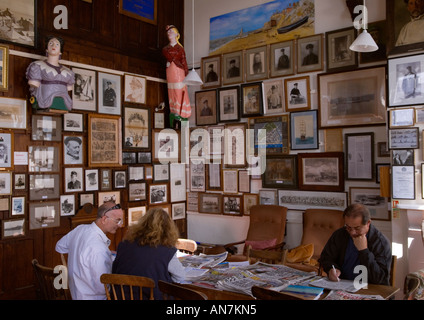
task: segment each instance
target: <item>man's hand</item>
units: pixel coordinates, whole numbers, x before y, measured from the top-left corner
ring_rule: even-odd
[[[353,237],[353,242],[358,251],[360,251],[366,249],[367,249],[367,240],[366,235],[359,235],[361,236]]]

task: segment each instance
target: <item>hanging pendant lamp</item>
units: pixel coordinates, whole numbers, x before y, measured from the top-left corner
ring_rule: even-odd
[[[184,83],[188,85],[201,85],[204,83],[203,82],[197,73],[194,68],[194,56],[195,52],[194,47],[194,26],[195,28],[194,21],[194,0],[192,0],[192,34],[193,38],[192,45],[193,50],[192,59],[193,60],[192,65],[192,69],[188,74],[184,80]]]
[[[365,0],[364,0],[363,11],[364,16],[363,17],[363,30],[351,45],[349,48],[350,50],[358,52],[372,52],[378,50],[378,47],[371,35],[367,32],[368,13],[365,4]],[[355,9],[355,13],[358,13],[356,12],[356,7]]]

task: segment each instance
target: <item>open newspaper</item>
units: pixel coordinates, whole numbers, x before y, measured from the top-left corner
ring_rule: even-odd
[[[216,266],[226,260],[228,252],[218,254],[214,255],[198,254],[200,255],[187,255],[180,258],[181,263],[184,267],[199,268],[211,268]]]
[[[326,300],[384,300],[383,296],[377,295],[371,295],[355,294],[347,292],[340,290],[333,290],[323,299]]]

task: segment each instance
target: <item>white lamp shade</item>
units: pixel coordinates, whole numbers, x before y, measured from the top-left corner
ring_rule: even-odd
[[[193,68],[188,74],[184,80],[184,83],[188,85],[202,85],[203,83],[203,82],[197,73]]]
[[[378,47],[371,35],[368,33],[366,29],[365,28],[361,34],[359,34],[359,35],[351,45],[349,48],[353,51],[360,52],[372,52],[378,50]]]

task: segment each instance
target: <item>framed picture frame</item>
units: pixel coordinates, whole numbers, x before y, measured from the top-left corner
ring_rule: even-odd
[[[246,170],[239,170],[238,173],[238,192],[243,193],[250,193],[250,171]]]
[[[259,204],[264,205],[276,205],[278,204],[277,197],[277,190],[276,190],[263,189],[259,190]]]
[[[2,229],[2,240],[12,239],[14,238],[25,237],[26,235],[26,220],[27,219],[24,218],[20,219],[8,219],[2,220],[1,231]]]
[[[263,116],[263,93],[262,82],[254,82],[256,83],[241,84],[241,117],[248,117]]]
[[[296,150],[319,149],[318,120],[318,114],[317,110],[309,110],[311,111],[306,111],[290,112],[290,130],[291,128],[290,137],[291,141],[290,148],[292,150]]]
[[[47,228],[60,227],[60,203],[58,199],[58,201],[36,202],[29,203],[29,229],[32,230],[43,229]]]
[[[389,129],[389,149],[415,149],[419,148],[419,127],[413,127],[411,128],[403,128]]]
[[[424,69],[424,54],[417,54],[419,55],[414,55],[388,59],[388,88],[389,92],[388,101],[388,107],[412,106],[422,104],[424,103],[424,84],[422,81],[418,81],[418,76]]]
[[[75,201],[75,195],[73,194],[71,195],[61,195],[60,198],[60,216],[70,216],[75,215],[76,210]]]
[[[161,112],[155,112],[154,115],[154,129],[164,129],[165,127],[165,113]]]
[[[187,190],[186,181],[186,165],[183,163],[170,163],[170,199],[172,203],[177,202],[186,201],[186,194]]]
[[[172,212],[172,219],[174,220],[185,219],[186,215],[186,203],[184,202],[180,203],[173,203],[171,204]]]
[[[170,169],[169,164],[153,164],[153,182],[165,182],[169,181],[170,177]]]
[[[214,193],[198,193],[198,211],[199,213],[220,214],[222,213],[222,206],[223,198],[222,194]]]
[[[128,181],[139,181],[144,180],[145,175],[144,174],[144,166],[138,165],[134,165],[136,166],[128,166]]]
[[[99,207],[103,204],[107,202],[113,202],[117,204],[120,204],[121,202],[121,195],[120,191],[116,190],[115,191],[103,192],[98,192],[98,205]]]
[[[296,54],[297,67],[296,69],[297,73],[307,73],[317,71],[321,71],[324,69],[323,56],[324,58],[323,39],[323,34],[316,34],[316,35],[304,37],[297,39]]]
[[[168,203],[168,184],[150,184],[149,187],[149,205],[161,204],[165,204]]]
[[[424,123],[424,108],[416,108],[415,111],[416,111],[415,120],[416,123]]]
[[[24,173],[14,173],[14,186],[13,188],[15,192],[23,191],[27,191],[28,184],[27,183],[27,175]]]
[[[157,0],[149,0],[141,2],[137,1],[125,0],[119,0],[119,13],[138,20],[155,25],[157,25]]]
[[[25,215],[26,211],[26,196],[12,196],[11,199],[11,216],[18,216]]]
[[[146,201],[147,199],[146,192],[147,186],[146,182],[132,182],[128,183],[128,201]]]
[[[282,190],[278,190],[278,205],[287,207],[290,210],[305,210],[309,208],[315,208],[328,209],[339,210],[344,211],[348,205],[348,199],[347,192],[326,192],[318,191]]]
[[[234,169],[225,169],[223,170],[222,170],[223,190],[224,193],[231,193],[235,194],[238,193],[238,170]]]
[[[219,125],[217,126],[209,126],[207,129],[209,134],[210,140],[209,146],[210,158],[212,159],[216,159],[221,160],[221,155],[224,154],[224,149],[225,147],[224,142],[225,126],[223,125]]]
[[[187,192],[187,202],[186,200],[187,206],[187,211],[194,212],[199,212],[199,204],[198,195],[201,193],[195,192]]]
[[[294,40],[285,41],[276,43],[270,45],[270,74],[269,72],[271,78],[289,76],[295,74],[296,58],[295,45]]]
[[[325,33],[327,54],[327,72],[332,72],[346,70],[358,67],[358,55],[356,52],[349,49],[350,45],[352,44],[356,37],[356,30],[353,26],[348,28],[346,28],[330,31]]]
[[[107,167],[122,166],[122,139],[121,118],[117,116],[102,115],[88,114],[88,160],[89,167]]]
[[[303,191],[316,191],[339,192],[344,192],[344,153],[340,152],[325,152],[323,153],[300,153],[297,155],[298,159],[299,185],[299,189]]]
[[[345,166],[346,170],[345,176],[347,180],[374,180],[374,132],[368,132],[366,133],[355,133],[345,134],[346,158],[346,162]]]
[[[126,188],[127,184],[127,174],[126,170],[114,170],[113,174],[114,188],[115,189],[122,189]]]
[[[63,135],[63,161],[64,165],[83,165],[85,156],[84,151],[84,136],[75,136]]]
[[[147,206],[139,206],[137,207],[132,207],[128,208],[128,225],[136,224],[142,216],[146,213],[147,209]]]
[[[99,186],[99,170],[97,169],[86,169],[85,172],[85,190],[88,191],[97,191],[100,189]]]
[[[83,168],[66,168],[64,169],[65,179],[65,191],[66,193],[73,192],[80,192],[84,191],[84,179],[85,177],[83,172]]]
[[[250,211],[251,207],[259,204],[259,196],[258,194],[254,194],[244,193],[243,196],[243,214],[246,215],[250,215]]]
[[[223,214],[225,215],[238,216],[242,216],[243,214],[243,197],[240,195],[223,195]]]
[[[245,149],[246,134],[245,136],[247,124],[245,123],[239,123],[235,124],[225,124],[224,143],[224,163],[227,168],[244,168],[246,165],[246,147]]]
[[[244,82],[243,81],[244,71],[244,58],[243,51],[240,50],[235,52],[225,53],[222,56],[222,79],[223,85],[230,85]]]
[[[379,142],[377,143],[378,153],[378,157],[390,157],[390,149],[389,151],[387,142]]]
[[[392,158],[392,165],[395,166],[411,166],[415,165],[415,156],[414,149],[394,149],[396,150],[391,150]]]
[[[137,163],[137,153],[135,152],[123,152],[122,155],[122,161],[124,165],[138,164]]]
[[[152,130],[153,138],[152,137],[153,145],[153,162],[159,162],[165,164],[171,162],[178,162],[180,158],[180,137],[179,132],[172,129],[165,129],[161,130]]]
[[[31,172],[59,172],[59,157],[58,153],[59,151],[57,147],[51,146],[28,146],[28,156],[29,160],[28,171]]]
[[[192,192],[196,191],[197,192],[205,192],[206,184],[206,178],[205,165],[204,161],[199,160],[197,161],[192,159],[190,162],[189,166],[190,170],[189,169],[190,175],[190,191]]]
[[[112,190],[112,170],[110,169],[109,169],[104,168],[100,169],[100,177],[99,175],[100,189],[102,191],[107,191]]]
[[[356,203],[366,205],[370,212],[370,216],[372,220],[390,221],[391,217],[390,212],[388,208],[388,198],[380,196],[380,188],[364,187],[350,187],[349,190],[350,204],[354,204]]]
[[[376,43],[378,47],[377,51],[371,52],[359,53],[359,63],[364,64],[373,63],[381,61],[387,61],[387,51],[388,29],[388,25],[387,20],[380,20],[372,23],[368,23],[368,27],[367,31],[372,37]]]
[[[221,55],[210,56],[201,58],[201,71],[202,79],[203,83],[202,88],[206,89],[220,87],[221,85]]]
[[[209,147],[210,140],[209,131],[204,128],[190,128],[190,134],[189,138],[190,148],[190,158],[195,159],[200,159],[209,158]]]
[[[151,112],[150,108],[146,107],[139,107],[135,108],[127,106],[124,106],[124,110],[123,125],[124,129],[123,142],[123,148],[126,150],[143,150],[147,151],[151,149]]]
[[[195,109],[196,121],[196,126],[207,125],[212,125],[217,124],[217,90],[205,90],[203,91],[199,91],[195,92],[196,110]]]
[[[117,115],[121,115],[121,95],[122,97],[121,89],[121,85],[122,79],[120,75],[110,74],[111,73],[98,72],[98,113],[103,114]]]
[[[8,197],[1,197],[0,200],[0,211],[9,212],[10,210],[10,201],[11,201],[10,197],[6,196]]]
[[[9,85],[9,46],[3,44],[1,45],[0,46],[0,65],[2,65],[2,69],[0,71],[1,76],[0,79],[0,91],[8,91]]]
[[[389,120],[390,118],[389,126],[390,128],[399,127],[407,127],[414,126],[415,124],[415,115],[416,113],[414,108],[398,108],[394,109],[390,109],[389,112]]]
[[[245,49],[245,65],[244,69],[246,74],[246,81],[248,82],[252,81],[256,81],[268,78],[268,70],[269,66],[268,57],[268,50],[267,46],[262,46],[254,48]]]
[[[206,190],[217,191],[222,191],[223,189],[223,175],[222,164],[220,163],[216,163],[210,162],[212,163],[206,164]]]
[[[63,131],[78,132],[83,132],[84,130],[84,114],[80,113],[67,113],[63,114]]]
[[[386,69],[383,65],[379,67],[363,68],[359,70],[345,72],[324,74],[318,74],[319,102],[319,110],[320,128],[343,127],[385,125],[387,116],[386,107],[383,102],[386,98]]]
[[[97,105],[97,76],[96,71],[78,68],[73,67],[72,70],[75,74],[75,80],[74,87],[72,93],[73,106],[72,109],[74,110],[93,111],[97,111],[96,103]]]
[[[137,155],[137,159],[139,164],[150,164],[152,161],[152,153],[150,152],[138,152]]]
[[[265,170],[262,176],[262,187],[266,188],[297,189],[297,159],[296,155],[277,155],[268,155],[265,160]]]
[[[2,32],[0,39],[2,41],[26,47],[32,48],[37,46],[37,0],[20,0],[18,1],[6,2],[0,5],[0,11],[8,12],[8,16],[15,22],[8,24],[8,32]],[[15,35],[19,33],[19,37]]]
[[[0,128],[11,129],[27,129],[27,100],[23,99],[10,98],[0,97],[0,109],[3,111],[0,115]]]
[[[80,192],[79,197],[79,207],[81,207],[88,203],[94,205],[95,205],[95,194],[93,193],[85,193],[81,194]]]
[[[238,86],[219,88],[217,92],[218,96],[218,110],[219,110],[218,114],[219,122],[224,122],[239,121],[240,117],[240,112],[239,114],[240,106],[240,87]]]
[[[146,83],[147,81],[145,77],[142,77],[128,74],[124,74],[124,102],[128,103],[141,104],[146,104]]]
[[[290,112],[294,111],[298,111],[307,110],[311,109],[310,86],[310,81],[309,76],[300,77],[287,79],[284,79],[284,88],[286,103],[286,111]]]
[[[0,168],[6,168],[12,170],[14,169],[14,137],[13,133],[0,133]]]
[[[60,198],[59,188],[60,184],[59,178],[59,174],[29,174],[29,200],[33,201],[36,200],[51,200]]]
[[[267,115],[279,114],[283,113],[284,109],[284,88],[282,79],[277,80],[276,78],[272,80],[264,81],[263,84],[264,109],[264,114]]]

